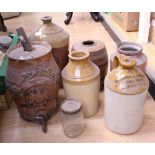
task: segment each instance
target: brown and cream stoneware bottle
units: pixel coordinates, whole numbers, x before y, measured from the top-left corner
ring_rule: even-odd
[[[69,45],[69,35],[63,28],[56,24],[52,22],[52,17],[48,16],[44,16],[46,17],[42,17],[41,20],[43,21],[43,25],[35,32],[30,36],[30,39],[33,41],[47,41],[52,47],[52,53],[61,71],[65,67],[68,62],[68,58],[69,50],[68,51]]]
[[[69,54],[69,62],[65,68],[63,69],[62,74],[63,85],[65,92],[66,98],[69,99],[78,100],[82,102],[84,117],[90,117],[94,115],[97,112],[99,104],[100,81],[100,71],[98,67],[92,62],[89,59],[89,54],[88,52],[80,51],[74,51]]]
[[[105,80],[104,109],[104,117],[106,126],[112,131],[121,134],[130,134],[135,132],[140,129],[141,126],[143,121],[143,114],[144,106],[149,86],[149,82],[147,78],[143,72],[135,66],[136,66],[136,62],[135,60],[130,58],[123,55],[117,55],[114,59],[114,65],[115,69],[114,69],[106,76]]]
[[[104,87],[104,80],[107,73],[108,65],[108,56],[107,51],[105,45],[102,41],[96,40],[85,40],[77,42],[72,46],[72,51],[88,51],[90,54],[90,60],[98,66],[100,70],[100,85],[101,91]]]

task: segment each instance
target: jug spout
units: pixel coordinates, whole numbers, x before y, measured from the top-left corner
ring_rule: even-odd
[[[136,60],[133,59],[129,57],[122,54],[118,54],[118,55],[114,57],[113,66],[113,68],[118,68],[116,67],[121,66],[128,69],[132,68],[136,66]]]

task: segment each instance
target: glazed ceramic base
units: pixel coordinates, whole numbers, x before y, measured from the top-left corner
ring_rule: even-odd
[[[76,84],[68,82],[63,82],[63,85],[65,90],[65,94],[67,99],[71,99],[78,100],[82,102],[84,117],[90,117],[94,115],[97,112],[99,103],[99,97],[100,85],[100,81],[99,76],[98,78],[90,82],[79,84],[76,83]]]
[[[110,90],[110,89],[105,86],[104,109],[104,117],[106,126],[112,131],[121,134],[130,134],[135,132],[140,128],[143,121],[143,112],[145,101],[147,95],[147,91],[145,91],[142,93],[134,95],[127,95],[119,94]]]

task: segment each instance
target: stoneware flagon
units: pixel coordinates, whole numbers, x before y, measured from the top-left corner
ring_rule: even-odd
[[[143,72],[139,69],[135,67],[136,63],[136,61],[135,60],[130,58],[123,55],[117,55],[114,59],[114,67],[118,67],[114,69],[106,76],[105,81],[105,85],[104,91],[105,89],[104,100],[104,117],[106,126],[112,131],[121,134],[130,134],[135,132],[140,129],[141,126],[143,121],[143,114],[144,106],[148,90],[149,84],[149,82],[147,78]]]
[[[46,132],[46,126],[47,120],[55,111],[58,105],[58,94],[59,88],[60,72],[58,67],[52,55],[51,50],[51,46],[46,42],[40,42],[42,43],[37,42],[30,44],[24,44],[28,41],[24,34],[23,35],[24,41],[17,45],[11,48],[7,51],[8,61],[8,65],[6,75],[6,84],[11,93],[16,104],[21,117],[25,119],[30,121],[39,122],[42,126],[43,131]],[[18,30],[18,32],[24,32],[20,27]],[[19,33],[19,37],[21,34]]]
[[[74,51],[69,53],[69,62],[65,68],[63,70],[61,76],[62,74],[63,85],[65,93],[67,99],[71,99],[81,101],[82,103],[84,115],[84,117],[90,117],[94,115],[97,111],[99,106],[99,102],[100,82],[100,71],[98,67],[92,62],[89,59],[89,54],[88,52],[80,51]]]
[[[83,40],[85,41],[80,41],[75,43],[72,47],[72,51],[88,51],[90,54],[90,60],[98,66],[100,70],[100,85],[101,91],[104,87],[104,79],[107,73],[108,65],[108,58],[107,51],[105,45],[102,41],[96,40]]]
[[[114,60],[115,56],[119,54],[123,54],[132,58],[135,60],[136,60],[136,67],[143,71],[145,73],[146,71],[147,59],[146,55],[141,51],[143,51],[143,47],[140,44],[132,42],[123,42],[119,43],[117,47],[117,51],[112,54],[110,60],[110,68],[111,70],[114,69],[113,63],[114,65]]]
[[[46,17],[42,17],[41,20],[43,21],[43,25],[35,32],[31,34],[30,39],[30,40],[35,41],[47,41],[52,47],[52,52],[55,59],[61,71],[67,65],[68,61],[68,57],[69,49],[68,51],[69,45],[69,35],[63,28],[56,24],[52,22],[52,17],[48,16],[44,16]]]

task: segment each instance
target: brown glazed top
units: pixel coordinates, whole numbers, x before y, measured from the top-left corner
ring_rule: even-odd
[[[136,63],[136,61],[135,60],[123,55],[119,55],[117,56],[116,56],[114,61],[115,65],[116,68],[109,73],[106,77],[105,80],[105,85],[111,90],[121,94],[129,95],[133,95],[141,93],[148,89],[149,85],[149,82],[147,78],[143,72],[139,69],[135,67]]]
[[[52,22],[52,17],[48,16],[44,16],[46,17],[42,17],[41,19],[43,22],[43,24],[47,26],[46,29],[47,30],[43,29],[46,27],[41,27],[43,28],[41,29],[47,31],[48,30],[49,35],[52,35],[56,33],[62,33],[60,32],[64,31],[60,26],[53,23]]]
[[[72,51],[74,52],[70,52],[69,57],[69,62],[66,67],[62,70],[62,76],[63,80],[66,80],[76,82],[81,82],[90,80],[95,78],[100,75],[100,71],[98,67],[92,62],[89,59],[89,53],[85,51]]]
[[[13,47],[8,50],[6,54],[9,58],[17,60],[30,60],[41,57],[45,55],[50,52],[52,48],[51,45],[50,45],[46,42],[33,42],[32,45],[32,51],[24,51],[24,50],[21,44],[17,44],[19,45]]]
[[[46,41],[50,44],[51,44],[53,48],[58,48],[63,47],[69,44],[69,35],[63,28],[58,25],[54,23],[52,23],[52,17],[48,16],[44,16],[46,17],[42,17],[41,20],[43,21],[43,25],[39,28],[40,29],[36,31],[38,32],[34,32],[30,37],[31,41]]]

